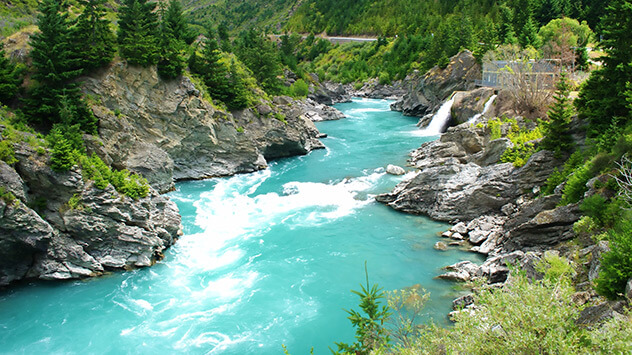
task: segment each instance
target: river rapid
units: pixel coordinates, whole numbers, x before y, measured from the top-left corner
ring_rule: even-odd
[[[330,135],[323,141],[327,147],[304,156],[275,161],[264,171],[224,178],[178,183],[177,190],[169,195],[178,205],[183,216],[184,236],[165,254],[165,259],[151,268],[111,274],[100,278],[68,282],[33,282],[0,292],[0,353],[83,353],[136,354],[174,353],[205,354],[280,354],[284,343],[292,354],[306,354],[313,345],[315,354],[327,354],[336,341],[352,342],[354,333],[344,309],[357,308],[358,297],[349,291],[365,281],[364,262],[368,264],[370,280],[389,291],[421,284],[432,295],[424,310],[425,318],[443,323],[457,292],[451,283],[433,278],[441,273],[441,267],[462,260],[473,260],[478,256],[458,250],[438,251],[432,247],[439,239],[436,234],[450,227],[424,217],[402,214],[374,201],[373,196],[391,190],[402,178],[386,174],[384,168],[389,163],[404,165],[409,151],[438,136],[420,136],[414,119],[389,110],[390,101],[358,99],[335,106],[348,116],[343,120],[317,123],[319,130]]]

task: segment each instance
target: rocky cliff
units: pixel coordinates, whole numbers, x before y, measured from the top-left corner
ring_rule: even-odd
[[[164,250],[174,243],[180,231],[180,217],[176,204],[152,190],[147,197],[135,200],[120,194],[110,185],[104,190],[95,188],[93,183],[84,179],[78,166],[62,174],[49,169],[49,156],[46,151],[38,150],[28,143],[20,143],[15,146],[17,162],[12,167],[0,160],[0,185],[4,190],[0,205],[0,287],[25,278],[56,279],[67,279],[99,275],[109,270],[149,266],[161,258]]]
[[[99,133],[103,140],[103,146],[98,144],[89,148],[117,168],[124,168],[143,174],[154,188],[161,193],[172,189],[174,181],[188,179],[198,179],[249,172],[265,168],[267,160],[294,155],[305,154],[314,149],[324,147],[317,138],[318,131],[307,116],[302,105],[291,100],[281,104],[263,101],[254,108],[231,113],[213,106],[186,76],[170,81],[165,81],[158,78],[155,68],[136,68],[117,61],[104,71],[83,80],[83,90],[88,96],[97,98],[93,104],[93,110],[99,119]]]
[[[423,75],[418,72],[415,72],[407,77],[402,85],[406,92],[404,96],[395,103],[391,105],[391,110],[399,111],[406,115],[420,117],[433,112],[456,91],[467,91],[475,88],[475,79],[479,79],[481,75],[481,66],[477,62],[475,57],[468,51],[464,51],[451,58],[448,66],[444,70],[436,66]]]

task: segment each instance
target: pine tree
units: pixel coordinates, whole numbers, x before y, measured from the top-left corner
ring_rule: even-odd
[[[547,150],[553,151],[558,154],[569,151],[573,144],[572,138],[569,132],[569,127],[573,114],[573,109],[571,101],[569,98],[570,90],[570,85],[565,72],[563,72],[556,86],[556,91],[554,97],[555,101],[548,112],[548,121],[545,126],[545,136],[541,143],[541,148]]]
[[[170,0],[169,5],[164,13],[162,20],[165,26],[170,29],[176,39],[190,45],[195,40],[196,34],[190,29],[184,16],[182,6],[179,0]]]
[[[162,3],[160,3],[160,11],[161,16],[159,45],[160,49],[160,58],[158,62],[158,72],[161,77],[167,79],[172,79],[178,77],[182,72],[186,64],[182,52],[185,45],[183,40],[179,38],[176,31],[181,31],[184,29],[179,26],[179,23],[175,23],[167,19],[167,13],[172,12],[169,16],[173,19],[177,17],[173,12],[181,9],[177,1],[172,0],[169,9],[165,10]]]
[[[249,91],[244,78],[238,69],[235,61],[231,60],[229,72],[229,79],[228,84],[230,89],[228,98],[226,103],[230,109],[240,109],[248,107],[251,105],[251,101]]]
[[[9,59],[5,57],[4,45],[0,42],[0,104],[7,104],[14,98],[18,91],[22,80],[22,68],[9,60]]]
[[[31,55],[34,72],[33,77],[38,84],[31,93],[31,98],[28,102],[27,110],[33,119],[45,122],[56,122],[60,121],[58,106],[59,97],[64,89],[73,89],[69,82],[81,74],[80,59],[75,55],[71,37],[71,28],[72,22],[68,19],[67,4],[64,0],[41,0],[37,24],[40,31],[32,36],[30,43],[32,47]]]
[[[236,53],[242,63],[243,63],[253,72],[255,77],[261,86],[267,93],[278,93],[281,84],[278,78],[282,73],[279,57],[275,45],[262,34],[254,30],[250,30],[240,37],[237,47]]]
[[[204,81],[209,90],[210,93],[213,98],[224,102],[228,104],[230,92],[230,89],[227,77],[228,77],[228,72],[225,65],[221,62],[222,56],[217,41],[214,36],[214,32],[210,29],[208,32],[203,54],[204,71],[203,75]]]
[[[120,55],[131,65],[141,66],[146,67],[157,64],[159,57],[159,41],[156,33],[159,26],[157,15],[154,13],[155,7],[155,3],[151,3],[146,0],[124,0],[120,10],[119,29],[117,35]]]
[[[73,29],[73,40],[76,46],[77,53],[81,60],[81,67],[87,72],[105,66],[111,62],[116,51],[115,44],[116,43],[114,34],[110,28],[110,22],[105,18],[106,12],[105,5],[108,0],[80,0],[79,2],[83,7],[83,12],[78,16],[76,25]]]
[[[627,105],[625,94],[627,83],[632,80],[632,35],[632,0],[613,0],[607,8],[606,13],[601,23],[602,41],[601,46],[607,54],[603,59],[603,64],[602,68],[593,72],[581,91],[576,103],[580,117],[590,121],[589,136],[595,137],[606,131],[613,124],[625,124],[630,114],[630,109]]]

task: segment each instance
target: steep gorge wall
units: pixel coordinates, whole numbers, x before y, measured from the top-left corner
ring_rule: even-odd
[[[172,189],[174,180],[198,179],[250,172],[265,168],[268,160],[288,156],[305,154],[314,149],[324,147],[315,137],[319,134],[312,122],[306,118],[300,104],[289,101],[280,105],[263,101],[254,108],[231,113],[213,106],[186,76],[170,81],[160,80],[154,68],[136,68],[117,61],[99,74],[86,78],[82,86],[85,93],[92,97],[99,98],[92,107],[100,122],[98,129],[104,145],[95,144],[91,149],[118,168],[126,168],[143,174],[158,191],[163,192]]]

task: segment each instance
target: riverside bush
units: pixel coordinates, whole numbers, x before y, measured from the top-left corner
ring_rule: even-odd
[[[520,167],[524,166],[530,157],[537,151],[535,145],[531,142],[543,137],[540,127],[536,127],[534,130],[518,129],[515,120],[509,120],[512,128],[506,137],[511,140],[515,147],[509,148],[501,155],[501,162],[505,163],[510,162],[516,167]]]
[[[95,188],[104,189],[110,184],[120,193],[135,199],[146,197],[149,192],[149,186],[146,179],[137,174],[131,173],[127,170],[114,171],[101,160],[97,155],[93,154],[91,157],[83,156],[79,159],[83,172],[84,178],[94,181]]]
[[[603,257],[599,277],[596,281],[596,290],[601,294],[613,299],[620,297],[624,293],[627,281],[632,277],[632,218],[628,215],[626,219],[622,220],[616,227],[607,233],[607,237],[610,242],[610,251],[604,254]]]
[[[400,354],[569,354],[602,353],[627,353],[632,340],[632,325],[628,315],[622,320],[613,319],[609,321],[599,330],[589,331],[574,324],[582,308],[570,300],[570,296],[575,292],[567,277],[568,263],[556,261],[557,266],[550,266],[547,272],[552,277],[546,277],[542,280],[530,282],[524,274],[513,275],[503,289],[485,289],[474,296],[477,308],[474,312],[462,311],[454,317],[455,323],[453,327],[443,328],[436,325],[429,325],[421,334],[413,346],[400,348],[392,352]],[[391,353],[392,349],[382,349],[379,354]],[[558,276],[554,277],[554,271]]]
[[[543,190],[543,195],[549,195],[554,193],[555,188],[564,182],[567,178],[578,166],[584,162],[584,159],[580,151],[575,151],[569,158],[565,163],[563,169],[560,171],[556,169],[547,180],[545,188]]]

